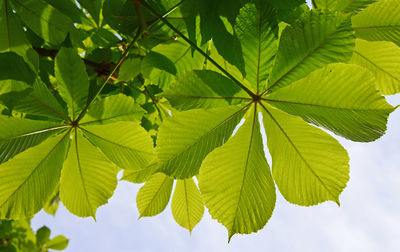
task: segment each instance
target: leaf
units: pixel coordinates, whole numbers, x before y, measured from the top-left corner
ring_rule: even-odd
[[[354,141],[367,142],[376,140],[385,133],[388,115],[393,111],[393,107],[386,102],[385,98],[380,95],[376,90],[373,76],[369,71],[357,66],[338,63],[329,65],[312,73],[307,77],[277,91],[268,95],[265,99],[268,103],[293,115],[301,116],[304,120],[326,128],[341,136]]]
[[[96,101],[90,106],[87,113],[80,122],[81,125],[111,123],[119,121],[140,121],[144,114],[145,110],[140,107],[134,100],[134,99],[123,94],[119,94],[115,95],[112,95]]]
[[[24,58],[25,62],[26,62],[30,65],[31,69],[38,69],[39,59],[37,53],[33,50],[26,37],[24,33],[23,28],[20,22],[13,12],[11,7],[8,2],[8,0],[5,0],[0,6],[0,52],[13,52]]]
[[[60,45],[66,38],[69,33],[73,41],[77,42],[79,34],[75,34],[77,33],[71,19],[60,12],[55,8],[45,2],[41,0],[13,0],[13,5],[16,10],[18,15],[25,24],[40,37],[49,42],[55,45]]]
[[[60,190],[60,197],[66,208],[74,214],[81,217],[91,216],[95,218],[96,211],[99,206],[106,204],[116,188],[117,182],[116,176],[118,171],[116,166],[97,148],[82,136],[82,134],[75,129],[70,148],[61,173]]]
[[[263,115],[263,120],[266,131],[268,143],[268,148],[272,157],[272,168],[274,180],[285,199],[292,203],[306,206],[315,205],[324,201],[331,200],[339,204],[339,196],[345,187],[349,177],[349,159],[346,151],[336,140],[326,133],[321,130],[307,124],[298,117],[292,116],[268,106],[262,111]]]
[[[338,3],[338,0],[313,0],[312,3],[314,8],[322,9],[335,10]],[[358,0],[355,0],[356,1]]]
[[[165,175],[161,173],[155,173],[145,184],[138,192],[136,200],[138,209],[141,217],[146,216],[154,216],[162,212],[166,207],[169,201],[173,185],[174,180]]]
[[[160,44],[154,47],[151,52],[144,57],[141,67],[142,72],[145,77],[150,79],[153,83],[157,83],[162,88],[167,88],[175,78],[175,75],[179,75],[194,69],[201,69],[205,61],[204,56],[197,52],[192,54],[190,45],[179,40],[172,41]]]
[[[116,122],[114,123],[104,125],[88,126],[81,127],[85,136],[94,144],[113,162],[123,169],[138,170],[146,167],[154,160],[155,156],[153,145],[153,142],[150,137],[149,133],[144,130],[137,122]]]
[[[172,213],[174,218],[179,225],[187,229],[191,232],[193,229],[201,219],[203,215],[204,211],[204,205],[202,201],[200,193],[197,187],[192,178],[188,179],[182,180],[177,181],[171,204]]]
[[[81,23],[85,25],[93,25],[93,23],[87,18],[82,10],[77,6],[75,1],[73,0],[66,0],[62,1],[56,0],[44,0],[48,3],[63,14],[68,17],[75,23]]]
[[[55,61],[55,74],[57,81],[57,88],[61,96],[67,104],[68,108],[69,116],[71,116],[72,120],[76,119],[77,115],[86,104],[88,95],[89,87],[89,83],[85,65],[74,49],[66,48],[61,48],[57,54]]]
[[[390,41],[400,45],[400,2],[397,0],[381,0],[371,5],[358,14],[352,17],[353,28],[355,31],[355,35],[359,38],[371,41]]]
[[[276,200],[274,183],[263,150],[263,146],[257,114],[257,109],[253,107],[247,114],[246,120],[233,137],[228,140],[226,144],[216,149],[207,156],[200,169],[199,184],[203,199],[212,217],[216,219],[226,227],[228,231],[230,240],[233,235],[237,233],[246,234],[258,231],[265,225],[272,214]]]
[[[59,194],[59,185],[58,185],[52,194],[48,199],[46,203],[43,207],[43,210],[48,214],[55,216],[56,212],[57,212],[60,201]]]
[[[237,104],[250,99],[246,93],[238,87],[228,78],[216,72],[208,70],[195,70],[179,76],[174,84],[162,94],[165,98],[166,97],[173,107],[180,110],[187,110],[199,108],[208,109]]]
[[[3,80],[15,80],[24,82],[30,85],[35,81],[36,75],[27,64],[22,57],[18,55],[13,52],[7,52],[3,53],[0,53],[0,86]]]
[[[246,4],[241,10],[236,20],[235,31],[240,41],[245,65],[246,79],[250,82],[252,89],[259,93],[259,91],[266,89],[266,82],[274,61],[277,49],[278,29],[278,25],[275,20],[275,10],[267,3],[263,3],[258,9],[255,4]]]
[[[154,174],[155,173],[158,167],[158,163],[154,162],[143,168],[131,170],[124,170],[123,173],[121,180],[124,180],[135,183],[143,183],[150,179],[153,173]]]
[[[123,81],[130,81],[134,79],[140,74],[141,70],[141,66],[142,60],[139,58],[128,58],[121,66],[119,70],[118,76],[118,80]]]
[[[27,119],[17,118],[9,118],[4,116],[0,116],[0,164],[5,162],[16,155],[40,143],[63,128],[63,127],[56,123],[44,121],[31,120]]]
[[[63,250],[68,246],[69,240],[65,237],[61,235],[58,235],[49,241],[45,244],[46,248],[56,250]]]
[[[53,192],[59,180],[62,164],[66,153],[66,149],[69,141],[66,134],[62,134],[48,139],[37,146],[24,151],[0,166],[0,219],[19,219],[31,217],[39,211]]]
[[[313,71],[330,63],[339,62],[348,62],[351,58],[354,47],[354,38],[350,20],[345,16],[335,13],[323,11],[311,11],[308,17],[302,21],[286,28],[283,32],[281,36],[277,57],[268,82],[268,91],[272,92],[306,76]]]
[[[13,106],[13,110],[20,112],[29,114],[34,115],[42,116],[54,119],[60,121],[60,120],[69,121],[66,109],[62,106],[60,104],[55,97],[42,81],[38,77],[33,85],[33,92],[30,93],[25,97],[21,99]]]
[[[398,46],[390,42],[369,42],[359,39],[356,42],[356,47],[352,59],[350,63],[362,66],[370,70],[374,75],[376,79],[376,86],[383,94],[388,95],[394,94],[400,92],[400,50]]]
[[[348,13],[357,13],[359,12],[373,3],[378,1],[380,0],[337,0],[337,4],[336,9],[337,10]]]
[[[103,0],[78,0],[79,4],[88,11],[97,24],[99,24],[100,16],[101,11],[103,3]]]
[[[48,241],[49,241],[50,235],[51,233],[49,228],[45,226],[42,227],[36,231],[36,241],[39,246],[40,246],[44,244]]]
[[[235,127],[239,122],[242,116],[243,112],[247,107],[231,106],[207,110],[197,109],[181,112],[173,116],[166,119],[160,127],[157,142],[157,149],[160,171],[179,179],[189,178],[197,174],[203,159],[215,148],[223,144],[231,135]]]

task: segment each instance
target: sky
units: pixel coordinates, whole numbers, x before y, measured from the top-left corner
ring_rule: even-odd
[[[169,204],[164,212],[155,217],[138,219],[139,215],[136,205],[136,194],[141,185],[121,181],[108,204],[99,208],[96,216],[97,222],[90,218],[80,218],[73,215],[61,205],[55,217],[48,215],[42,211],[33,218],[32,225],[35,230],[45,224],[52,230],[52,236],[62,234],[71,240],[66,252],[147,252],[160,251],[167,252],[194,251],[220,252],[259,251],[308,251],[341,252],[345,251],[358,252],[380,251],[391,252],[400,252],[400,110],[396,110],[389,118],[387,134],[375,142],[369,143],[357,143],[336,137],[348,151],[350,158],[350,180],[340,197],[341,207],[332,202],[328,202],[312,207],[303,207],[291,204],[285,201],[278,191],[276,206],[272,217],[264,228],[258,232],[248,235],[235,235],[229,244],[227,230],[220,224],[211,218],[206,209],[202,220],[195,228],[191,234],[174,222]],[[392,105],[400,105],[400,95],[386,97]],[[271,165],[271,158],[267,154],[267,160]]]

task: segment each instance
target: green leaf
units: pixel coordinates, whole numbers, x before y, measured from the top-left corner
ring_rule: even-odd
[[[204,211],[204,205],[202,201],[200,193],[197,187],[192,178],[188,179],[182,180],[177,181],[171,204],[172,213],[174,218],[179,225],[187,229],[191,232],[193,229],[201,219],[203,215]]]
[[[104,0],[78,0],[79,4],[88,11],[91,16],[95,21],[98,25],[100,21],[100,19],[101,11]]]
[[[154,216],[162,212],[166,207],[169,201],[173,185],[174,180],[165,175],[161,173],[155,173],[145,184],[138,192],[136,200],[138,209],[141,217],[146,216]]]
[[[69,143],[68,134],[64,134],[50,138],[37,146],[29,149],[17,155],[0,166],[0,219],[19,219],[32,217],[35,213],[39,211],[53,192],[59,180],[62,164],[64,160],[68,143]]]
[[[36,75],[27,64],[22,57],[18,55],[13,52],[6,52],[4,53],[0,53],[0,85],[2,85],[3,80],[15,80],[24,82],[30,85],[35,81]]]
[[[357,37],[360,38],[371,41],[390,41],[395,43],[400,46],[400,2],[397,0],[383,0],[375,3],[371,5],[358,14],[352,17],[353,28]]]
[[[380,0],[337,0],[336,10],[341,11],[347,13],[357,13],[367,7],[371,4]]]
[[[17,118],[9,118],[4,116],[0,116],[0,164],[5,162],[11,158],[29,148],[34,146],[40,143],[58,131],[64,127],[56,123],[44,121],[31,120],[27,119]]]
[[[207,109],[237,104],[250,99],[249,96],[228,78],[216,72],[208,70],[195,70],[179,76],[174,84],[162,94],[165,98],[166,97],[173,107],[180,110],[187,110],[199,108]]]
[[[67,104],[68,108],[69,116],[74,120],[76,119],[77,115],[86,104],[88,95],[89,87],[89,83],[85,65],[74,49],[66,48],[61,48],[57,54],[55,61],[55,75],[57,80],[57,84],[56,86],[61,96]]]
[[[338,0],[313,0],[312,3],[314,8],[322,9],[335,10],[338,3]],[[354,0],[350,0],[353,1],[355,1]],[[358,0],[355,0],[356,1]]]
[[[385,134],[387,119],[390,113],[394,110],[379,93],[375,90],[375,82],[371,73],[367,70],[358,66],[338,63],[329,65],[312,73],[305,78],[275,92],[267,96],[265,100],[276,107],[294,115],[300,116],[305,120],[318,126],[324,127],[339,135],[351,140],[364,142],[373,141]]]
[[[227,228],[229,235],[229,239],[236,233],[246,234],[258,231],[265,225],[271,216],[274,208],[276,199],[275,188],[267,161],[265,157],[256,108],[253,107],[248,113],[246,120],[233,137],[228,140],[224,145],[216,149],[207,156],[200,169],[199,184],[203,199],[212,217],[216,219]]]
[[[25,97],[21,99],[13,106],[13,110],[20,112],[29,114],[34,115],[42,116],[50,118],[57,120],[62,120],[69,121],[66,109],[62,106],[60,104],[55,97],[42,81],[38,77],[33,85],[33,92],[30,93]]]
[[[49,241],[50,236],[51,232],[50,229],[45,226],[42,227],[36,231],[36,241],[39,246],[40,246],[44,244],[48,241]]]
[[[266,82],[274,61],[277,49],[278,29],[278,25],[276,21],[275,11],[268,3],[264,3],[258,8],[253,4],[246,4],[241,10],[236,20],[235,31],[240,41],[245,65],[246,79],[250,82],[252,89],[259,93],[259,91],[266,89]]]
[[[113,162],[123,169],[138,170],[147,167],[155,159],[155,155],[153,146],[153,142],[148,132],[141,127],[137,122],[116,122],[111,124],[81,127],[86,137],[94,144]]]
[[[339,204],[339,196],[345,187],[349,177],[349,159],[346,151],[336,140],[326,133],[321,130],[307,124],[301,118],[289,115],[283,112],[268,106],[263,108],[263,120],[266,131],[268,143],[268,148],[272,157],[272,167],[274,180],[284,198],[288,201],[295,204],[307,206],[314,205],[329,200],[331,200]]]
[[[276,61],[268,82],[268,90],[272,92],[306,76],[313,71],[330,63],[339,62],[346,62],[350,60],[354,49],[354,38],[352,29],[350,19],[345,16],[335,13],[323,11],[311,11],[308,17],[302,21],[286,28],[282,33],[277,56]]]
[[[61,1],[57,0],[44,0],[48,3],[63,14],[68,17],[75,23],[81,23],[85,25],[93,25],[93,23],[87,18],[82,10],[78,8],[75,1],[73,0],[65,0]]]
[[[60,188],[60,197],[63,203],[69,211],[78,216],[83,217],[91,216],[95,218],[96,211],[99,206],[106,204],[116,188],[117,182],[116,176],[118,169],[99,149],[94,146],[75,129],[68,155],[64,163],[61,175]]]
[[[158,156],[160,163],[160,170],[170,176],[180,179],[188,178],[197,175],[202,161],[213,149],[223,144],[231,135],[235,127],[239,122],[243,114],[243,112],[247,107],[230,106],[228,107],[218,108],[209,110],[195,109],[177,113],[171,117],[167,118],[160,127],[159,130],[157,146]]]
[[[8,0],[5,0],[0,6],[0,52],[13,52],[24,58],[25,62],[29,64],[32,69],[38,69],[39,59],[37,53],[33,50],[26,37],[22,26],[19,20],[12,11]]]
[[[42,0],[13,0],[13,5],[22,21],[40,37],[49,42],[55,45],[60,45],[66,38],[68,33],[72,39],[80,45],[79,37],[71,19],[63,14],[55,8],[50,5]]]
[[[190,45],[183,41],[178,40],[160,44],[153,48],[151,52],[143,59],[141,67],[142,72],[146,78],[148,78],[154,83],[158,83],[161,89],[168,87],[175,78],[175,75],[179,75],[194,69],[201,69],[205,61],[204,56],[197,52],[192,54]]]
[[[140,107],[135,101],[134,99],[123,94],[119,94],[115,95],[112,95],[96,101],[90,106],[86,114],[80,122],[81,125],[110,123],[118,121],[140,121],[144,114],[145,110]]]
[[[60,201],[59,194],[59,185],[58,185],[43,207],[43,210],[48,214],[55,216],[56,211],[57,212]]]
[[[356,47],[352,59],[350,63],[362,66],[370,70],[374,75],[376,79],[376,88],[381,91],[382,94],[389,95],[400,92],[400,50],[398,46],[390,42],[369,42],[359,39],[356,42]]]
[[[50,249],[59,250],[63,250],[68,246],[69,240],[65,237],[61,235],[59,235],[57,236],[45,243],[46,248]]]
[[[134,79],[140,74],[141,70],[141,66],[142,60],[139,58],[128,58],[121,66],[119,70],[118,76],[118,80],[121,81],[130,81]]]
[[[135,183],[143,183],[150,179],[153,173],[154,174],[155,173],[158,167],[158,162],[154,162],[143,168],[132,170],[124,170],[123,173],[121,180],[124,180]]]

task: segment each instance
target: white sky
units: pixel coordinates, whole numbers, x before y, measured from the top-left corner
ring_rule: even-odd
[[[400,168],[400,111],[396,110],[390,117],[386,136],[372,143],[355,143],[338,138],[350,154],[350,180],[347,187],[340,197],[341,207],[331,202],[308,208],[292,205],[284,200],[278,193],[276,206],[272,217],[265,227],[256,234],[246,235],[235,235],[230,244],[227,244],[227,233],[224,227],[209,216],[206,209],[203,219],[193,231],[192,235],[174,222],[169,205],[165,211],[157,217],[139,219],[136,204],[136,193],[141,186],[121,181],[109,204],[98,209],[96,222],[89,218],[79,218],[71,214],[62,205],[54,218],[41,211],[32,221],[32,225],[36,229],[45,224],[52,229],[52,235],[62,234],[71,239],[67,251],[74,252],[122,252],[133,251],[137,252],[154,251],[172,252],[183,251],[231,252],[240,251],[272,251],[341,252],[345,251],[358,252],[380,251],[391,252],[400,251]],[[400,104],[400,95],[387,97],[392,106]],[[267,157],[270,164],[271,159]]]

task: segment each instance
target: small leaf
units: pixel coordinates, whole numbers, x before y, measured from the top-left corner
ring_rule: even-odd
[[[202,201],[200,193],[197,187],[192,178],[188,179],[182,180],[177,181],[171,204],[172,213],[174,218],[178,224],[187,229],[191,232],[193,229],[201,219],[203,215],[204,211],[204,205]]]
[[[68,108],[69,116],[74,120],[76,119],[77,115],[86,104],[88,95],[89,87],[89,83],[85,65],[74,49],[66,48],[61,48],[57,54],[55,61],[55,75],[57,80],[57,84],[56,86],[61,96],[67,104]]]
[[[65,237],[61,235],[59,235],[57,236],[45,243],[46,248],[50,249],[59,250],[63,250],[68,246],[69,240]]]
[[[138,192],[136,200],[138,209],[141,217],[146,216],[154,216],[162,212],[166,207],[169,201],[173,185],[174,180],[170,178],[164,174],[160,173],[155,173],[145,184]]]
[[[41,246],[47,242],[48,240],[49,242],[50,234],[51,234],[50,229],[45,226],[42,227],[36,231],[36,241],[39,246]]]

